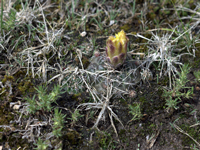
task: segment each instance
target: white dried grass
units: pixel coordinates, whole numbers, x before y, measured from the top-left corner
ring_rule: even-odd
[[[147,40],[148,42],[148,54],[144,59],[143,63],[140,65],[145,69],[143,70],[149,71],[151,66],[153,62],[160,62],[161,66],[160,71],[160,78],[163,74],[166,75],[167,73],[170,81],[169,85],[171,89],[171,79],[173,74],[173,77],[176,77],[178,71],[177,70],[176,65],[183,65],[180,61],[181,56],[184,55],[190,55],[195,57],[195,51],[194,49],[192,54],[188,49],[188,52],[187,53],[175,54],[176,50],[174,47],[174,43],[176,43],[182,36],[196,27],[200,22],[199,20],[198,22],[197,22],[187,30],[182,33],[176,38],[173,40],[171,40],[172,36],[174,33],[177,27],[172,30],[171,34],[166,34],[161,37],[151,32],[152,36],[152,39],[149,39],[139,34],[136,36]]]

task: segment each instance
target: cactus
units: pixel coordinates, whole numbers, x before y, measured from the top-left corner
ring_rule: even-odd
[[[110,83],[111,81],[114,88],[113,94],[114,92],[114,97],[120,97],[120,94],[126,94],[121,91],[131,92],[134,86],[135,85],[140,82],[141,78],[141,77],[140,73],[138,69],[136,69],[138,66],[136,60],[135,62],[131,56],[132,55],[127,54],[127,58],[125,62],[123,63],[123,67],[118,71],[108,72],[109,76],[108,77],[106,71],[110,69],[111,68],[106,65],[106,56],[104,52],[103,54],[97,53],[95,52],[94,56],[92,57],[90,61],[90,65],[88,66],[87,71],[92,72],[91,74],[86,74],[86,75],[91,86],[94,87],[97,92],[97,94],[102,94],[105,96],[107,92],[107,88],[108,82],[107,80],[108,78]],[[114,90],[117,88],[119,90]],[[129,83],[131,84],[126,84]]]
[[[134,85],[135,85],[140,82],[141,78],[141,73],[140,75],[139,69],[137,69],[138,66],[136,61],[134,61],[131,55],[127,53],[127,45],[129,40],[126,36],[125,32],[123,30],[114,36],[117,36],[115,37],[111,36],[107,39],[106,44],[106,53],[101,53],[97,51],[94,52],[94,56],[90,59],[90,63],[88,67],[87,68],[88,73],[84,75],[86,75],[87,80],[91,87],[95,87],[94,88],[97,93],[95,94],[104,95],[104,97],[107,93],[107,86],[112,82],[113,92],[114,97],[121,97],[122,93],[123,94],[131,93],[130,94],[129,96],[134,97],[135,93],[134,91],[133,93]],[[106,60],[108,60],[111,66],[115,68],[115,69],[121,65],[123,65],[123,67],[119,70],[121,71],[114,71],[106,64]],[[110,68],[112,70],[109,72]]]
[[[122,30],[117,34],[116,33],[115,37],[111,36],[107,39],[106,44],[106,52],[107,60],[110,65],[116,69],[117,68],[123,64],[126,58],[127,52],[127,45],[129,40],[124,31]]]

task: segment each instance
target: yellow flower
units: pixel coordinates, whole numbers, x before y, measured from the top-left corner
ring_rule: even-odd
[[[120,67],[118,66],[122,65],[126,58],[127,52],[127,47],[129,39],[126,36],[125,32],[122,30],[117,34],[115,34],[115,37],[111,36],[107,39],[106,44],[106,49],[107,61],[115,68]]]

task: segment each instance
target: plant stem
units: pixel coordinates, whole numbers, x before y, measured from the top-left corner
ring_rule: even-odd
[[[1,0],[1,34],[3,37],[3,0]]]

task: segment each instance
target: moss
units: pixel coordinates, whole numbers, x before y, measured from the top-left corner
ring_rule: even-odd
[[[27,91],[30,92],[34,92],[35,91],[33,87],[34,86],[32,82],[30,81],[32,80],[26,80],[26,78],[21,82],[19,83],[17,87],[20,92],[24,95]]]
[[[146,102],[146,97],[143,96],[139,98],[139,103],[140,101],[142,105],[143,104]]]
[[[9,112],[11,111],[6,108],[10,107],[8,105],[8,103],[3,103],[5,104],[1,105],[0,110],[0,117],[1,115],[0,119],[0,123],[1,125],[4,124],[10,124],[8,123],[12,120],[14,120],[14,114],[13,116],[12,112]]]
[[[75,145],[80,144],[81,140],[79,139],[81,138],[80,134],[76,131],[70,131],[66,133],[67,134],[63,136],[66,137],[68,141],[69,141],[71,145]]]
[[[82,63],[84,68],[87,68],[90,63],[89,59],[87,57],[83,56],[82,59]]]
[[[122,26],[121,25],[120,29],[125,31],[126,32],[131,29],[132,26],[130,24],[126,24]]]
[[[126,132],[126,130],[125,129],[121,129],[119,133],[119,135],[125,134]]]
[[[78,99],[81,95],[81,93],[76,93],[78,94],[73,94],[72,99],[78,101]]]
[[[188,4],[193,5],[194,4],[194,0],[190,0],[188,3]]]
[[[6,88],[4,87],[0,89],[0,93],[1,93],[0,99],[3,100],[5,95],[7,95]]]
[[[103,134],[99,132],[95,132],[96,134],[96,142],[100,142],[98,143],[99,145],[101,147],[97,149],[101,149],[100,148],[102,149],[110,149],[110,147],[115,147],[115,143],[116,144],[114,140],[113,142],[112,134],[111,133],[103,132]],[[126,138],[121,139],[123,140]]]
[[[19,1],[15,1],[15,2],[12,7],[15,9],[17,10],[15,11],[20,11],[21,8],[22,10],[21,2]]]
[[[2,81],[3,84],[7,83],[5,82],[8,81],[13,81],[14,79],[14,77],[13,76],[9,76],[5,75]]]
[[[159,80],[158,84],[163,86],[167,86],[169,84],[169,80],[168,76],[163,77],[165,78],[159,79]]]
[[[198,132],[200,128],[199,127],[193,128],[195,127],[189,127],[191,126],[186,124],[182,124],[181,123],[180,128],[196,140],[199,141],[200,139],[199,132]],[[182,144],[186,146],[191,146],[189,145],[194,144],[194,141],[190,138],[188,136],[184,135],[182,138]]]
[[[150,122],[146,122],[148,123],[143,124],[143,128],[139,129],[141,130],[136,130],[138,135],[142,137],[147,137],[145,136],[155,134],[156,129],[156,125]]]
[[[162,97],[163,91],[163,89],[159,88],[157,92],[157,95],[160,97]]]

